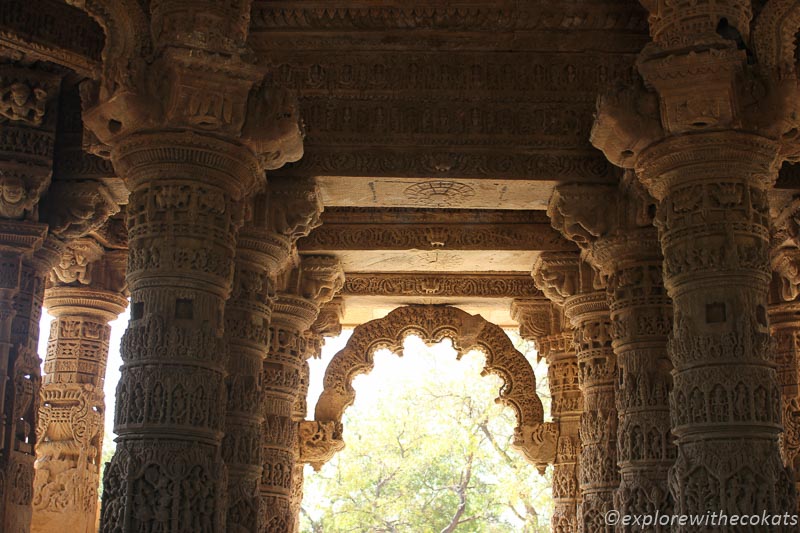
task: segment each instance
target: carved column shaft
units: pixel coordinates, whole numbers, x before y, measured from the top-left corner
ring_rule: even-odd
[[[298,426],[298,440],[295,449],[295,464],[293,473],[292,490],[290,508],[294,523],[293,533],[299,533],[301,508],[303,497],[304,471],[306,465],[304,454],[304,438],[309,422],[305,422],[308,412],[307,403],[310,375],[308,359],[313,358],[320,358],[325,337],[335,337],[341,334],[342,328],[340,323],[344,310],[344,304],[341,298],[337,298],[322,306],[319,314],[311,328],[306,334],[308,339],[304,364],[301,372],[299,392],[293,411],[293,418]],[[317,468],[322,465],[315,465]]]
[[[127,299],[124,293],[95,287],[58,285],[45,291],[45,306],[53,317],[48,344],[37,431],[37,453],[33,523],[31,531],[46,533],[66,530],[78,533],[96,532],[99,476],[104,430],[105,407],[103,389],[111,330],[108,324],[127,308]]]
[[[596,267],[606,281],[611,323],[610,331],[618,369],[616,404],[619,417],[617,436],[617,459],[620,470],[620,486],[615,495],[615,508],[623,515],[643,515],[659,512],[671,514],[673,506],[668,488],[667,473],[676,458],[670,432],[669,392],[671,388],[671,365],[667,353],[667,339],[671,329],[672,314],[671,303],[662,282],[662,261],[657,233],[652,221],[654,203],[632,173],[627,173],[617,186],[558,185],[547,209],[553,225],[582,248],[584,259]],[[642,526],[619,524],[618,531],[640,531]],[[655,524],[653,531],[664,531],[663,526]]]
[[[275,300],[270,334],[270,348],[263,366],[264,404],[265,421],[263,439],[264,465],[260,488],[265,522],[261,531],[278,533],[291,532],[297,528],[297,512],[302,493],[302,486],[295,487],[293,482],[302,483],[302,477],[296,477],[296,466],[300,466],[299,419],[304,401],[300,396],[307,393],[308,380],[306,359],[316,353],[320,347],[319,331],[309,332],[319,315],[321,306],[330,301],[343,285],[344,275],[337,259],[323,256],[302,257],[295,269],[288,271],[281,282],[284,289]]]
[[[225,379],[229,354],[224,337],[224,304],[231,291],[236,237],[242,214],[241,201],[259,172],[251,152],[222,140],[186,134],[148,134],[130,136],[116,146],[115,167],[126,178],[132,191],[126,213],[129,239],[128,283],[131,291],[131,319],[120,348],[124,363],[117,391],[115,431],[119,436],[117,450],[105,474],[101,528],[106,531],[160,528],[168,532],[177,527],[200,531],[224,531],[226,475],[221,456],[222,435],[225,416]]]
[[[512,313],[520,325],[520,335],[533,340],[540,359],[544,358],[548,364],[548,381],[551,397],[551,415],[559,430],[553,472],[553,496],[555,508],[551,523],[553,533],[575,533],[578,529],[577,509],[581,498],[578,483],[578,456],[580,448],[580,420],[583,409],[583,399],[578,377],[578,361],[576,355],[572,326],[564,315],[563,307],[547,301],[526,301],[515,300],[512,306]]]
[[[665,514],[672,513],[673,505],[667,484],[668,471],[675,461],[676,451],[672,442],[669,403],[669,393],[671,389],[671,365],[667,352],[667,338],[671,328],[672,308],[661,279],[662,261],[653,229],[633,233],[624,246],[607,246],[608,256],[615,257],[615,272],[610,276],[608,292],[611,312],[613,345],[617,358],[619,376],[616,400],[619,419],[617,450],[621,481],[616,496],[616,509],[624,515],[654,514],[657,510]],[[621,526],[620,531],[637,531],[636,526]],[[670,531],[657,524],[652,531]]]
[[[36,352],[45,278],[58,253],[60,242],[47,236],[48,225],[39,223],[37,204],[51,182],[57,110],[56,105],[62,77],[54,72],[48,72],[42,65],[32,68],[0,58],[0,184],[0,418],[0,531],[26,531],[30,528],[32,498],[33,494],[35,431],[40,382],[40,362]]]
[[[0,372],[0,382],[2,386],[2,456],[0,460],[0,503],[3,513],[3,530],[16,531],[25,531],[31,526],[36,436],[36,413],[38,409],[41,380],[40,375],[40,360],[37,354],[39,325],[45,280],[44,268],[19,254],[2,257],[2,278],[0,292],[0,345],[2,349]]]
[[[616,443],[617,427],[617,414],[615,402],[616,380],[616,360],[612,345],[612,326],[605,288],[589,265],[581,261],[577,252],[554,253],[542,253],[534,268],[534,278],[537,284],[553,302],[563,302],[565,315],[573,325],[579,385],[583,395],[583,410],[580,420],[579,484],[581,496],[578,513],[578,531],[585,532],[611,531],[611,526],[606,526],[604,514],[613,507],[614,494],[619,484]]]
[[[291,505],[298,436],[295,409],[300,394],[302,377],[305,370],[309,339],[306,333],[316,318],[319,309],[314,302],[301,297],[283,293],[275,301],[271,326],[271,337],[269,353],[263,367],[265,429],[263,442],[264,466],[260,487],[265,523],[262,531],[271,533],[290,532],[294,530],[294,517]]]
[[[616,438],[618,417],[615,406],[616,372],[616,361],[611,343],[611,324],[605,292],[601,290],[574,296],[565,300],[565,312],[572,322],[575,329],[574,337],[579,371],[578,376],[584,400],[584,408],[580,422],[581,447],[579,477],[582,499],[579,509],[581,532],[603,531],[605,527],[604,513],[613,507],[613,497],[619,483],[617,464]]]
[[[800,397],[798,393],[799,372],[798,363],[798,351],[800,351],[800,300],[796,299],[785,301],[780,295],[780,291],[774,289],[772,303],[769,307],[770,331],[775,343],[775,356],[778,380],[781,388],[781,412],[783,427],[780,443],[784,462],[789,470],[794,473],[796,491],[800,493],[800,443]],[[800,499],[796,504],[800,510]]]
[[[800,348],[800,270],[800,249],[797,245],[798,229],[796,213],[798,205],[796,198],[792,198],[784,205],[779,206],[773,230],[771,260],[773,272],[770,294],[769,314],[771,335],[774,340],[778,382],[781,388],[781,413],[783,425],[783,432],[780,439],[781,452],[785,465],[793,473],[796,489],[800,489],[800,404],[800,370],[798,356]],[[800,510],[800,495],[797,503]]]
[[[223,456],[228,469],[228,505],[227,528],[256,533],[262,518],[259,491],[263,462],[262,435],[264,421],[262,379],[264,361],[270,345],[270,327],[274,294],[274,278],[279,266],[287,260],[291,251],[291,240],[271,232],[262,219],[247,220],[240,233],[236,253],[233,292],[225,307],[225,337],[230,350],[227,383],[227,407]],[[253,209],[264,209],[264,195],[257,195],[253,201]]]
[[[652,41],[639,55],[638,68],[647,86],[620,88],[601,98],[591,140],[615,164],[632,169],[658,203],[656,219],[664,262],[664,284],[674,304],[673,332],[669,342],[674,385],[670,401],[678,457],[668,476],[677,514],[701,515],[710,510],[729,514],[781,514],[795,508],[794,491],[780,457],[778,443],[781,422],[780,391],[773,362],[767,312],[767,292],[770,279],[770,222],[767,196],[783,159],[797,151],[797,76],[783,80],[766,47],[757,51],[763,64],[755,66],[745,50],[751,33],[752,1],[728,0],[700,4],[687,0],[654,0],[643,3],[649,11]],[[771,23],[785,17],[766,17],[767,41],[783,32]],[[779,3],[766,6],[764,13],[779,11],[786,5]],[[679,532],[692,529],[678,525]]]
[[[778,452],[778,435],[781,429],[780,390],[772,357],[767,312],[767,292],[770,279],[769,254],[769,213],[766,192],[776,149],[768,139],[748,134],[727,132],[671,138],[649,149],[639,160],[641,174],[659,201],[657,220],[665,263],[664,282],[674,303],[674,326],[670,345],[674,382],[671,405],[678,457],[669,479],[678,512],[703,514],[707,509],[719,509],[731,513],[781,513],[796,506],[788,503],[790,484]]]

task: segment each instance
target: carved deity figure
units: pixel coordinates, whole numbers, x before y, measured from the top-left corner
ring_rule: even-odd
[[[26,213],[32,211],[38,199],[38,195],[30,195],[26,188],[25,183],[19,177],[0,174],[0,216],[11,219],[22,219]]]
[[[47,99],[47,93],[44,89],[33,87],[33,88],[24,83],[17,82],[0,89],[0,116],[9,120],[27,122],[34,125],[40,125],[44,118]]]

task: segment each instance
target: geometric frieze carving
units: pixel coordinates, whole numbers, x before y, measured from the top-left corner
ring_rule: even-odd
[[[301,252],[333,250],[403,250],[411,249],[432,250],[441,249],[464,250],[574,250],[574,245],[560,236],[539,211],[490,211],[484,215],[473,217],[469,211],[461,210],[445,216],[432,210],[349,208],[329,208],[322,215],[322,225],[297,243]]]
[[[334,447],[333,441],[342,441],[341,424],[343,412],[356,398],[351,382],[359,374],[369,373],[374,366],[373,353],[385,348],[402,356],[404,338],[415,333],[430,345],[450,337],[459,356],[473,349],[480,349],[487,356],[484,372],[499,376],[504,383],[497,401],[512,408],[516,414],[517,426],[512,446],[526,457],[528,461],[542,468],[553,461],[557,432],[554,424],[543,422],[543,406],[536,392],[535,376],[528,361],[513,345],[501,328],[488,322],[479,315],[471,315],[455,307],[442,306],[413,305],[396,309],[383,318],[368,322],[357,327],[344,349],[337,353],[328,366],[324,380],[324,389],[316,406],[315,421],[324,424],[332,424],[334,434],[317,440],[326,444],[323,448]]]
[[[287,43],[286,51],[274,52],[281,44],[269,45],[270,84],[296,91],[307,128],[306,157],[278,171],[282,175],[401,177],[422,177],[465,190],[455,179],[468,177],[613,181],[616,173],[606,160],[589,150],[587,139],[591,127],[593,103],[598,90],[613,79],[630,79],[630,58],[623,55],[602,55],[551,53],[481,53],[434,55],[399,54],[393,51],[343,55],[340,50],[347,45],[339,42],[336,54],[303,54]],[[438,194],[431,205],[454,206],[454,200]],[[354,90],[369,93],[371,97],[353,97]],[[266,38],[281,41],[271,32]],[[412,201],[419,201],[414,188]],[[539,92],[537,88],[547,84],[547,89]],[[317,34],[312,39],[326,40]]]
[[[439,150],[434,152],[413,147],[407,147],[398,142],[403,151],[374,148],[353,148],[343,157],[341,147],[306,144],[303,159],[275,171],[275,176],[288,177],[305,177],[309,175],[328,176],[377,177],[448,178],[496,178],[500,176],[508,179],[598,181],[613,182],[619,173],[606,159],[586,149],[558,154],[548,152],[534,153],[487,153],[483,151],[451,148],[445,151]]]
[[[444,273],[438,274],[421,272],[412,274],[392,273],[353,273],[347,272],[342,292],[342,296],[431,296],[454,297],[507,298],[529,298],[542,295],[530,275],[513,273],[492,273],[482,274],[460,273]]]
[[[415,30],[419,31],[452,29],[495,32],[519,30],[560,30],[567,27],[577,30],[623,30],[631,32],[647,32],[646,13],[641,10],[600,2],[588,2],[564,7],[517,4],[450,6],[437,6],[437,17],[430,17],[425,11],[431,4],[414,0],[395,6],[370,6],[354,3],[332,7],[322,12],[310,6],[292,5],[291,16],[287,16],[287,9],[283,2],[256,2],[252,11],[251,33],[279,33],[289,30],[326,31],[333,32],[351,30],[377,30],[388,31],[394,29]]]

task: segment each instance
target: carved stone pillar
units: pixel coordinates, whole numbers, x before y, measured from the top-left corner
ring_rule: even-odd
[[[131,291],[131,319],[121,347],[124,364],[118,389],[115,422],[117,449],[105,476],[100,531],[224,531],[227,514],[227,473],[222,457],[228,351],[224,331],[224,307],[232,289],[236,243],[245,199],[264,184],[264,172],[300,158],[303,144],[295,105],[287,95],[278,91],[267,93],[260,84],[264,73],[246,57],[250,2],[181,1],[169,0],[146,3],[124,0],[78,2],[106,31],[103,74],[99,84],[83,84],[84,122],[93,135],[87,140],[95,154],[109,154],[116,171],[131,192],[126,214],[129,233],[128,283]]]
[[[96,531],[99,476],[103,437],[105,404],[103,390],[110,335],[109,323],[127,308],[124,273],[127,254],[125,250],[105,251],[94,239],[85,238],[71,242],[51,276],[51,286],[45,291],[45,306],[55,318],[51,325],[37,425],[37,455],[33,505],[34,513],[31,531],[38,533],[55,533],[61,531],[91,533]]]
[[[341,298],[337,297],[320,307],[320,311],[314,323],[307,333],[308,341],[304,364],[301,374],[299,391],[293,411],[293,418],[298,426],[298,439],[295,451],[290,508],[293,519],[293,533],[299,533],[301,507],[303,496],[304,470],[306,464],[301,457],[302,452],[299,428],[307,418],[307,400],[309,384],[309,369],[308,358],[321,358],[321,352],[324,342],[324,337],[337,337],[341,332],[342,328],[340,323],[344,310],[344,303]]]
[[[546,300],[515,300],[512,304],[512,316],[520,325],[520,334],[524,339],[533,339],[540,359],[544,358],[548,364],[548,380],[551,396],[551,416],[559,428],[553,476],[553,496],[555,508],[551,523],[553,533],[575,533],[578,529],[577,511],[580,498],[578,479],[578,453],[580,449],[579,427],[584,404],[579,382],[578,361],[576,357],[573,328],[564,315],[563,307]]]
[[[31,521],[36,437],[35,433],[40,383],[40,362],[37,352],[40,318],[45,279],[58,256],[62,243],[48,234],[48,225],[39,222],[38,202],[51,181],[56,119],[56,102],[61,82],[60,74],[11,63],[0,57],[0,215],[0,531],[28,531]]]
[[[798,206],[797,199],[793,199],[785,206],[780,206],[773,230],[771,261],[773,272],[770,294],[769,314],[771,335],[775,342],[775,358],[778,380],[781,390],[781,411],[783,426],[780,442],[783,461],[794,477],[796,489],[800,489],[800,370],[798,358],[800,347],[800,276],[800,249],[798,245],[798,226],[795,220]]]
[[[270,328],[270,349],[263,367],[264,411],[265,422],[263,440],[264,461],[260,488],[264,521],[261,531],[271,533],[293,532],[295,519],[291,506],[298,437],[298,424],[295,414],[311,338],[307,333],[316,319],[322,304],[331,300],[343,285],[343,273],[337,259],[319,256],[303,257],[298,266],[284,276],[283,287],[275,300]]]
[[[263,368],[270,344],[272,310],[275,293],[275,276],[287,266],[295,240],[318,225],[322,207],[319,192],[313,182],[297,180],[290,184],[277,180],[269,185],[269,193],[256,195],[250,204],[250,216],[240,232],[236,253],[233,293],[225,309],[226,339],[231,352],[228,363],[226,433],[223,443],[223,456],[229,471],[228,529],[253,532],[258,531],[264,518],[259,489],[263,462]]]
[[[612,345],[612,325],[604,285],[595,271],[580,259],[577,252],[546,252],[538,258],[533,270],[534,281],[552,302],[563,304],[566,316],[575,328],[574,338],[578,367],[578,378],[583,397],[583,410],[580,421],[579,483],[581,496],[578,512],[578,531],[589,533],[614,530],[605,521],[605,513],[614,508],[614,494],[619,484],[616,443],[618,417],[615,404],[616,378],[616,360]]]
[[[662,259],[656,229],[652,224],[653,201],[632,173],[627,173],[618,187],[571,185],[558,186],[547,209],[554,227],[583,248],[583,257],[597,268],[606,280],[612,327],[610,331],[618,368],[616,403],[619,419],[617,445],[620,485],[615,497],[615,508],[623,515],[672,514],[673,505],[668,486],[668,472],[676,456],[670,433],[669,393],[671,388],[671,365],[667,352],[667,339],[671,329],[672,307],[662,282]],[[643,531],[642,526],[620,524],[617,531]],[[647,531],[669,531],[669,526],[649,525]]]
[[[746,48],[750,33],[751,1],[725,0],[698,4],[689,0],[654,0],[644,3],[650,11],[652,42],[640,55],[638,67],[648,87],[617,88],[601,98],[591,141],[616,165],[633,169],[658,204],[655,221],[664,258],[664,283],[674,307],[673,332],[669,344],[674,384],[670,402],[678,457],[668,476],[677,514],[704,514],[709,511],[731,514],[781,514],[796,509],[794,489],[779,454],[778,437],[781,430],[780,388],[775,371],[767,314],[767,294],[771,275],[769,261],[770,221],[767,195],[782,161],[796,151],[798,136],[798,89],[795,75],[783,76],[784,59],[771,57],[769,46],[748,60]],[[771,41],[784,31],[778,27],[789,17],[774,16],[784,3],[765,5],[754,34]],[[795,64],[792,50],[789,64]]]

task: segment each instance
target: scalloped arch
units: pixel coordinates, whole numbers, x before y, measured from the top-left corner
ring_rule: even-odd
[[[516,416],[517,424],[513,446],[527,457],[529,461],[540,466],[552,462],[558,431],[553,423],[544,423],[543,405],[536,393],[536,382],[533,369],[522,353],[515,349],[512,342],[501,328],[478,315],[471,315],[461,309],[445,306],[414,305],[396,309],[383,318],[370,321],[357,327],[345,347],[334,356],[327,368],[324,379],[324,388],[315,408],[315,421],[341,428],[342,413],[356,400],[352,382],[356,376],[369,373],[374,367],[374,354],[384,347],[402,356],[404,338],[415,333],[430,345],[450,337],[459,358],[474,348],[484,353],[486,362],[482,375],[491,374],[499,376],[503,382],[496,402],[512,407]],[[335,437],[341,440],[341,429]]]
[[[772,0],[765,5],[756,22],[754,32],[754,42],[759,61],[770,70],[778,73],[782,79],[796,79],[798,74],[795,60],[796,42],[796,36],[800,29],[800,0]]]

